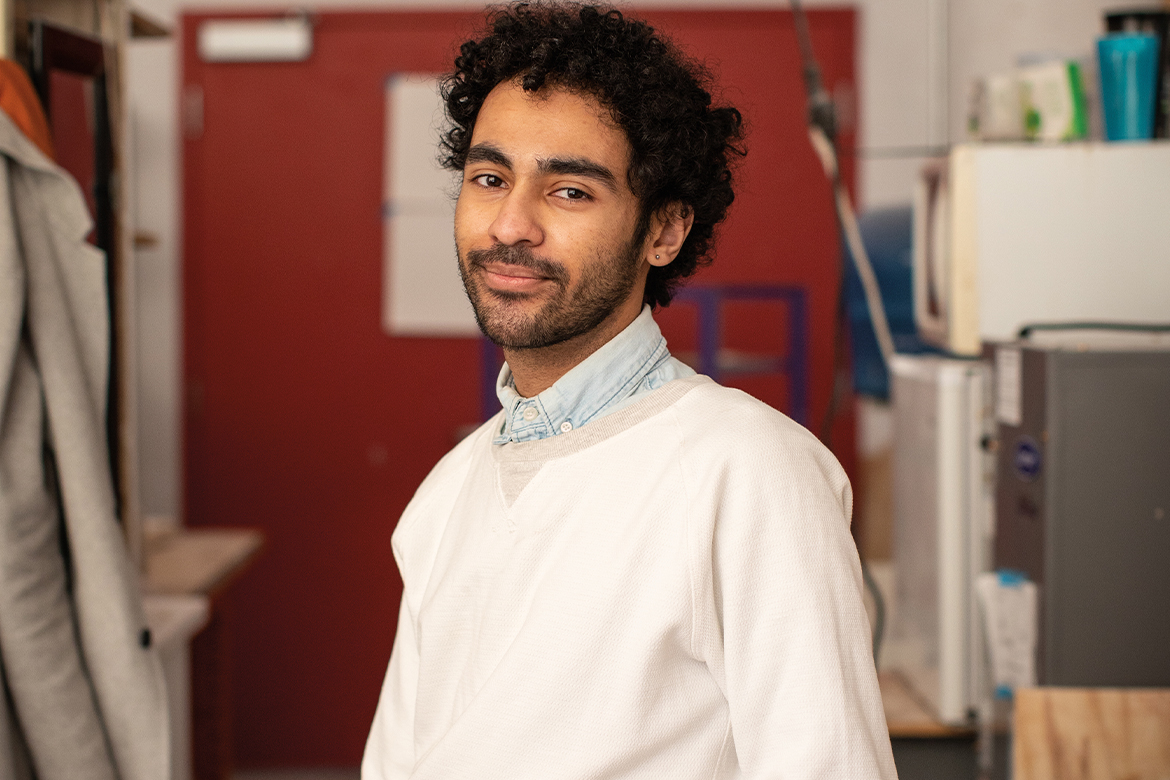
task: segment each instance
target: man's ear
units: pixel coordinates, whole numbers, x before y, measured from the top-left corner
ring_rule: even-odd
[[[673,203],[658,211],[652,218],[646,247],[645,258],[650,265],[662,267],[673,261],[682,247],[691,229],[694,219],[693,209],[681,203]]]

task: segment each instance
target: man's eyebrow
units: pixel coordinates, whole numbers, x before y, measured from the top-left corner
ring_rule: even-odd
[[[512,161],[503,151],[491,144],[484,143],[473,146],[469,149],[465,161],[465,165],[475,163],[488,163],[497,165],[511,170],[512,166]]]
[[[584,158],[547,158],[538,160],[538,170],[545,175],[568,175],[594,179],[616,194],[621,192],[616,176],[607,168],[600,164]]]
[[[541,158],[536,162],[540,175],[561,175],[578,176],[595,180],[614,193],[620,193],[620,188],[617,178],[612,171],[600,164],[586,158],[557,158]],[[500,149],[491,143],[482,143],[469,148],[464,166],[476,163],[488,163],[512,170],[512,159]]]

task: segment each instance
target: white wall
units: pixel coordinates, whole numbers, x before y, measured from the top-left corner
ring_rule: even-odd
[[[131,162],[134,172],[132,214],[137,230],[158,237],[157,247],[138,249],[134,252],[139,380],[138,385],[138,442],[140,506],[145,515],[177,515],[179,501],[180,457],[179,411],[181,322],[179,317],[181,301],[179,251],[179,139],[175,95],[178,82],[176,46],[171,39],[150,39],[129,44],[126,61],[128,107],[132,141]]]
[[[1153,0],[1003,0],[964,0],[952,3],[950,23],[950,89],[952,97],[949,115],[951,138],[960,138],[964,130],[970,82],[978,76],[1010,69],[1021,55],[1044,54],[1095,61],[1095,39],[1104,31],[1103,12],[1116,8],[1161,7]],[[1093,82],[1087,86],[1092,89],[1097,79],[1094,65],[1085,75]]]
[[[923,160],[921,149],[963,139],[969,82],[976,76],[1010,68],[1021,53],[1048,51],[1074,56],[1088,54],[1101,27],[1102,0],[857,0],[861,24],[858,68],[861,122],[860,206],[871,207],[908,203],[913,181]],[[176,40],[132,42],[127,60],[127,90],[134,129],[138,228],[160,236],[159,247],[138,252],[140,403],[139,444],[143,509],[146,514],[177,515],[179,508],[180,271],[179,260],[177,85],[178,77]],[[281,0],[241,0],[230,7],[263,8],[475,8],[483,4],[464,0],[441,0],[424,4],[394,0],[323,0],[302,4]],[[135,6],[168,25],[176,25],[179,10],[226,8],[225,0],[136,0]],[[633,7],[788,7],[784,0],[655,0],[629,3]],[[828,0],[805,5],[842,5]]]

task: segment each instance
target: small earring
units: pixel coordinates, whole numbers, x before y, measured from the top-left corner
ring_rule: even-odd
[[[655,257],[656,261],[658,259],[660,259],[660,255],[656,254]]]

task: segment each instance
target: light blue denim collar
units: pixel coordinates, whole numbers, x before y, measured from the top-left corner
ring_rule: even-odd
[[[541,439],[568,432],[623,407],[635,398],[660,386],[673,379],[695,374],[692,370],[671,357],[665,340],[652,316],[650,306],[645,306],[638,317],[620,333],[563,376],[551,387],[532,398],[524,398],[516,392],[510,368],[505,362],[497,381],[497,393],[504,410],[504,422],[493,442],[497,445]]]

